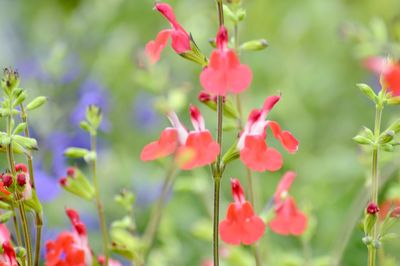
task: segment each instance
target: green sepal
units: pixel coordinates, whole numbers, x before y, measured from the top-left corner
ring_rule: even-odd
[[[36,109],[40,107],[46,103],[47,101],[47,97],[43,96],[39,96],[34,99],[29,103],[27,104],[26,109],[29,111]]]
[[[18,124],[16,128],[15,129],[14,128],[13,135],[16,135],[24,131],[27,127],[27,123],[23,122],[19,124]]]
[[[66,177],[66,184],[61,186],[63,189],[83,199],[90,201],[94,199],[95,194],[95,190],[93,186],[89,181],[85,175],[78,169],[74,167],[75,171],[74,177]]]
[[[354,137],[353,136],[353,140],[357,143],[361,145],[369,145],[373,144],[373,141],[367,137],[361,136],[362,135],[358,135]]]
[[[364,227],[363,227],[365,235],[370,235],[373,228],[377,221],[377,216],[376,214],[372,214],[366,213],[365,217],[364,218]]]
[[[179,55],[188,60],[196,63],[203,67],[206,67],[208,64],[208,60],[207,58],[201,51],[198,47],[193,38],[191,34],[190,35],[190,44],[191,50],[181,53]]]
[[[395,135],[395,131],[393,130],[386,130],[386,131],[382,133],[379,137],[378,143],[380,144],[384,144],[388,143],[392,141]]]
[[[13,211],[9,210],[9,211],[2,212],[0,215],[0,223],[3,224],[7,222],[13,215]]]
[[[228,150],[223,156],[222,159],[223,164],[225,165],[239,158],[240,157],[240,153],[237,147],[237,143],[235,142]]]
[[[69,147],[71,148],[67,148],[64,152],[64,155],[70,158],[84,158],[90,151],[86,149],[82,148],[74,147]]]
[[[102,121],[102,114],[101,110],[98,106],[94,105],[89,105],[86,110],[86,118],[89,123],[95,131],[94,132],[98,129]]]
[[[387,100],[387,104],[390,105],[399,105],[400,103],[400,96],[395,96],[397,97],[389,97]]]
[[[24,148],[30,150],[38,150],[38,145],[36,139],[32,138],[30,138],[18,135],[13,135],[12,138],[13,144],[18,144]]]
[[[254,40],[246,42],[242,44],[241,45],[239,49],[242,51],[258,51],[266,49],[269,45],[267,41],[264,39],[260,39],[258,40]]]
[[[123,191],[114,197],[115,202],[119,204],[129,213],[131,213],[133,210],[133,205],[135,201],[135,195],[131,192],[127,190],[123,190]]]
[[[13,103],[13,105],[11,106],[15,107],[19,105],[23,102],[24,102],[27,96],[26,91],[25,93],[22,89],[21,91]]]
[[[364,95],[365,95],[375,103],[379,102],[378,101],[378,97],[371,87],[366,84],[360,83],[356,85],[361,91]]]

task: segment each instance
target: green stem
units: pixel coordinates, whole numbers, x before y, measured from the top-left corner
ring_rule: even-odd
[[[13,211],[13,222],[15,229],[16,233],[17,241],[18,246],[22,246],[22,240],[19,227],[17,220],[17,217],[15,212],[15,208],[16,208],[14,204],[13,200],[11,200],[11,207]]]
[[[105,258],[105,266],[109,266],[109,255],[108,242],[109,244],[107,228],[104,212],[102,203],[101,203],[98,183],[97,174],[97,158],[93,161],[92,166],[93,180],[95,191],[95,197],[96,205],[98,213],[99,221],[101,229],[103,245],[103,251]],[[92,134],[91,135],[91,150],[96,153],[96,136]]]
[[[213,265],[215,266],[219,266],[219,209],[220,201],[219,203],[220,195],[220,191],[221,177],[217,176],[214,176],[214,202],[213,207],[214,205],[213,222],[213,261],[214,261]]]
[[[375,122],[374,134],[375,136],[376,144],[373,149],[372,159],[371,184],[371,202],[377,204],[378,204],[379,178],[378,171],[379,148],[379,144],[377,143],[379,139],[380,134],[381,120],[383,107],[379,104],[376,105]],[[375,266],[376,256],[376,248],[371,245],[368,248],[368,266]],[[373,241],[376,241],[378,232],[377,227],[376,223],[372,231]]]
[[[174,163],[172,161],[171,165],[167,171],[162,187],[162,190],[160,196],[157,201],[153,211],[148,225],[143,235],[143,239],[147,245],[146,251],[144,256],[147,257],[153,245],[157,232],[157,230],[161,221],[162,213],[166,203],[167,196],[173,185],[175,177],[175,172],[176,168]]]
[[[43,224],[42,213],[36,212],[35,210],[35,220],[36,232],[35,253],[35,258],[34,265],[37,266],[39,265],[40,254],[41,242],[42,228]],[[25,153],[27,159],[30,179],[30,181],[33,189],[36,189],[35,185],[35,181],[33,167],[33,163],[32,156],[30,150]],[[21,102],[20,106],[21,114],[21,118],[23,122],[27,124],[28,122],[27,114],[24,106]],[[25,128],[24,133],[25,137],[30,138],[30,133],[28,125]]]
[[[22,227],[25,242],[26,252],[27,250],[28,265],[31,266],[32,264],[32,257],[31,244],[29,232],[28,224],[25,212],[25,207],[23,202],[22,195],[16,190],[14,194],[14,199],[17,203],[19,211]],[[11,135],[12,129],[11,127],[12,123],[12,102],[13,100],[11,96],[9,98],[9,108],[10,114],[7,120],[7,132],[8,136],[11,140],[9,145],[6,146],[6,150],[9,167],[14,179],[17,177],[14,161],[14,157],[12,143],[12,133]]]

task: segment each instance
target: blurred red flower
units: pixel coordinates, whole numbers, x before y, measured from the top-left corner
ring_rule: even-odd
[[[45,265],[48,266],[72,266],[70,265],[79,266],[92,265],[92,253],[89,245],[86,231],[86,227],[81,221],[79,215],[75,210],[71,209],[66,209],[66,212],[70,220],[73,227],[73,231],[71,232],[67,231],[63,232],[59,235],[55,241],[50,240],[46,244],[46,260]]]
[[[391,210],[397,207],[400,207],[400,198],[394,198],[392,199],[388,199],[386,200],[382,203],[381,204],[379,208],[380,210],[379,214],[379,218],[382,220],[384,220],[389,212]]]
[[[276,191],[274,195],[274,203],[275,211],[276,215],[274,219],[270,221],[270,227],[272,231],[278,234],[285,235],[300,235],[306,230],[307,226],[307,219],[306,215],[297,209],[296,204],[294,199],[287,194],[293,182],[296,175],[294,172],[287,172],[282,178],[280,182],[277,187]]]
[[[234,202],[229,205],[226,218],[220,222],[220,235],[222,240],[227,243],[235,245],[239,245],[241,242],[246,245],[249,245],[259,240],[262,236],[265,230],[265,225],[262,219],[255,215],[251,205],[245,198],[242,187],[238,179],[231,179],[231,185]]]
[[[388,87],[389,92],[391,92],[392,96],[400,96],[400,63],[391,62],[386,59],[379,57],[371,57],[364,60],[364,65],[369,69],[382,76],[386,86]]]

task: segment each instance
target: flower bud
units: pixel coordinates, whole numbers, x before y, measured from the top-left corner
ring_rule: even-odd
[[[27,168],[25,164],[19,163],[21,164],[16,164],[15,167],[15,171],[20,172],[28,173],[27,172]]]
[[[22,187],[23,186],[26,184],[26,175],[23,173],[21,173],[17,175],[17,181],[18,185]]]
[[[4,186],[6,187],[10,187],[13,183],[13,177],[9,174],[4,174],[2,178]]]
[[[19,75],[17,71],[13,69],[4,68],[4,77],[1,83],[2,86],[4,90],[8,93],[12,92],[14,88],[18,87],[19,83]]]
[[[34,99],[29,103],[28,104],[26,108],[26,109],[30,111],[31,110],[37,109],[38,108],[45,104],[47,101],[47,97],[41,96],[40,96]]]
[[[240,47],[240,50],[247,51],[259,51],[264,49],[268,47],[269,46],[268,42],[264,39],[259,39],[261,40],[254,40],[243,43]]]
[[[70,167],[67,169],[67,176],[70,177],[74,177],[76,172],[75,169],[76,168]]]
[[[357,84],[357,86],[361,91],[362,92],[370,99],[374,102],[376,102],[378,97],[377,96],[371,87],[366,84]]]
[[[392,130],[388,130],[384,132],[380,135],[379,140],[379,144],[384,144],[388,143],[393,140],[394,136],[395,136],[395,132]]]
[[[370,205],[368,205],[366,210],[368,214],[373,215],[374,215],[379,212],[379,208],[378,205],[372,202],[370,203],[368,204]]]

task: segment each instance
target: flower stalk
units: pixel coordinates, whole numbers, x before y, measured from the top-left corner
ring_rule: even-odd
[[[35,211],[35,223],[36,231],[35,252],[35,257],[34,265],[37,266],[39,265],[40,255],[41,242],[41,238],[43,223],[43,216],[41,212]],[[28,164],[28,168],[30,179],[30,180],[32,187],[36,189],[35,184],[34,174],[33,167],[33,163],[32,158],[31,151],[28,150],[25,154]],[[20,105],[21,115],[20,115],[23,122],[26,123],[28,122],[28,117],[27,113],[23,104],[21,103]],[[25,137],[30,138],[30,133],[29,128],[30,127],[26,126],[24,132]]]
[[[108,242],[109,244],[107,228],[104,212],[103,206],[100,199],[99,187],[98,183],[97,172],[97,157],[96,155],[92,162],[92,168],[93,182],[95,190],[95,200],[101,229],[103,245],[103,251],[105,259],[105,266],[109,266],[109,255]],[[91,150],[95,155],[97,150],[96,145],[96,134],[91,133],[90,135],[91,145]]]
[[[372,156],[371,179],[371,202],[377,204],[378,204],[379,178],[378,171],[379,147],[379,143],[376,143],[373,148]],[[380,135],[381,121],[383,106],[379,101],[376,105],[375,118],[374,135],[376,140],[378,140]],[[368,245],[368,266],[375,266],[377,248],[373,244]],[[376,241],[378,235],[377,224],[375,224],[372,230],[372,235],[373,241]]]

